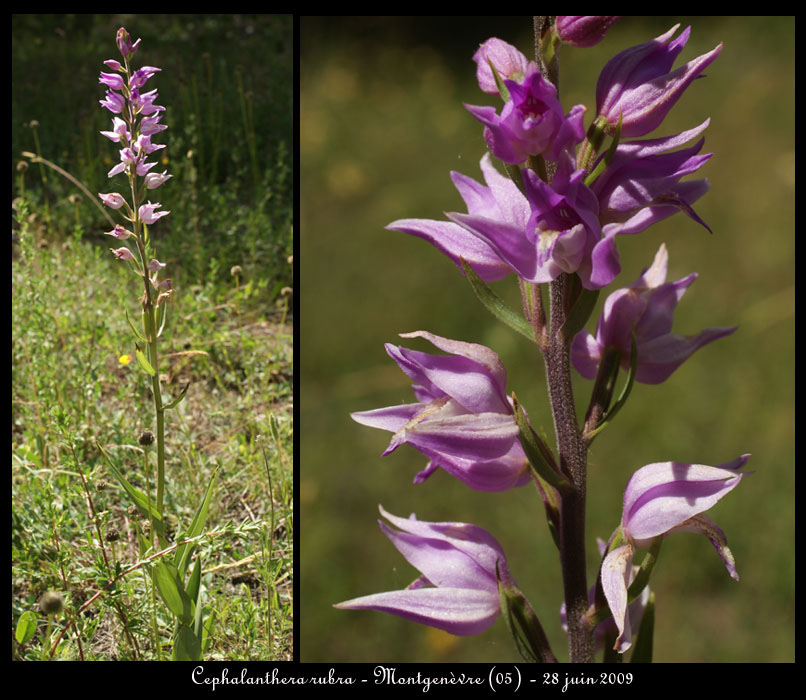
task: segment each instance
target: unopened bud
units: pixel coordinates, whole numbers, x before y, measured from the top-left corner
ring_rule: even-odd
[[[62,611],[64,604],[64,599],[61,593],[53,591],[48,591],[42,595],[39,601],[39,607],[42,612],[48,615],[57,615]]]
[[[154,436],[153,432],[149,430],[144,430],[138,438],[138,443],[142,446],[148,446],[154,443]]]

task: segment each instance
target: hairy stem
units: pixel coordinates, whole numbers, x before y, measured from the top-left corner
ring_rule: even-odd
[[[570,308],[573,288],[571,275],[563,273],[549,286],[549,310],[548,333],[542,349],[546,370],[549,395],[557,440],[557,450],[560,470],[573,486],[560,494],[559,533],[559,544],[569,639],[569,661],[574,662],[593,662],[593,629],[586,620],[587,594],[585,531],[586,471],[587,448],[579,429],[572,387],[569,355],[570,343],[563,330]],[[543,76],[559,90],[559,57],[553,37],[554,16],[535,16],[533,20],[535,40],[535,56]],[[556,167],[549,167],[545,179],[550,184]]]
[[[550,329],[548,345],[544,355],[550,400],[557,439],[557,448],[560,469],[573,485],[573,489],[561,494],[560,511],[559,541],[569,638],[569,658],[571,662],[593,662],[593,631],[584,618],[587,608],[587,590],[585,534],[586,468],[587,450],[578,426],[570,372],[569,343],[561,330],[568,313],[567,291],[569,286],[569,275],[563,274],[550,285]]]

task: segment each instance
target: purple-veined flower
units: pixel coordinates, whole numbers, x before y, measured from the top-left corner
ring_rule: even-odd
[[[544,182],[531,169],[523,169],[522,174],[526,192],[526,198],[512,185],[517,195],[512,195],[513,200],[519,198],[529,206],[527,220],[516,228],[507,221],[493,219],[483,213],[447,213],[448,218],[481,240],[523,280],[536,283],[550,282],[563,273],[578,273],[584,287],[596,289],[610,283],[618,272],[610,268],[610,258],[599,255],[599,248],[608,241],[602,239],[598,216],[598,202],[594,194],[584,183],[585,170],[576,168],[571,153],[562,153],[558,162],[558,168],[551,185]]]
[[[450,172],[451,179],[465,202],[469,216],[479,217],[501,228],[514,238],[523,236],[531,214],[529,203],[510,179],[501,175],[492,164],[491,156],[488,152],[482,157],[480,165],[486,186],[458,172]],[[497,281],[513,273],[513,268],[479,237],[465,227],[451,221],[442,221],[423,219],[400,219],[389,224],[386,228],[417,236],[429,242],[450,258],[461,269],[460,257],[464,259],[485,282]]]
[[[129,87],[138,89],[144,85],[146,81],[156,73],[161,71],[161,69],[153,66],[144,66],[132,73],[129,83]]]
[[[601,577],[602,587],[619,633],[614,649],[623,654],[631,645],[631,619],[627,614],[628,586],[631,579],[632,561],[636,549],[648,547],[655,538],[681,531],[689,531],[705,535],[716,549],[731,577],[738,580],[734,558],[728,547],[725,535],[704,513],[735,488],[746,474],[739,471],[747,462],[749,455],[744,455],[732,461],[718,466],[668,462],[646,465],[634,473],[625,490],[622,518],[618,534],[624,543],[612,549],[602,562]]]
[[[123,91],[125,83],[122,76],[114,73],[107,73],[101,72],[100,74],[99,83],[107,85],[114,90]]]
[[[143,118],[140,124],[140,134],[142,135],[149,136],[153,134],[169,128],[165,125],[158,122],[163,114],[159,113],[152,117]]]
[[[114,142],[122,142],[129,143],[131,136],[128,130],[126,122],[118,117],[114,117],[113,120],[113,131],[101,131],[100,133]]]
[[[164,170],[162,174],[154,173],[148,173],[145,177],[144,181],[146,185],[147,189],[154,189],[160,186],[173,176],[166,173],[168,172]]]
[[[561,42],[578,47],[592,47],[600,42],[609,28],[620,17],[616,16],[556,16],[556,30]]]
[[[701,133],[708,126],[710,119],[695,128],[670,137],[623,142],[619,144],[607,167],[590,186],[599,201],[599,219],[602,224],[603,239],[596,250],[602,269],[609,269],[615,277],[621,270],[619,255],[616,245],[616,236],[637,234],[654,224],[681,211],[710,232],[710,228],[695,212],[692,205],[707,192],[710,186],[707,179],[681,181],[682,177],[696,172],[713,154],[699,154],[704,142],[703,138],[691,147],[669,152],[674,148],[683,145]]]
[[[693,336],[682,336],[671,332],[674,310],[688,287],[697,277],[695,272],[676,282],[666,282],[668,254],[665,244],[662,244],[653,262],[631,286],[613,292],[606,299],[595,337],[584,329],[574,338],[571,353],[573,363],[579,374],[588,379],[595,378],[604,354],[609,351],[619,352],[621,366],[627,370],[630,366],[632,336],[634,330],[637,350],[636,381],[651,384],[663,382],[687,359],[697,350],[707,344],[734,332],[737,327],[718,327],[708,328]]]
[[[105,235],[109,235],[114,237],[120,240],[124,240],[128,238],[133,235],[131,231],[129,231],[122,226],[122,225],[117,224],[113,230],[105,233]]]
[[[135,260],[135,256],[132,253],[128,247],[122,247],[117,249],[110,249],[116,257],[118,259],[122,260],[131,261]]]
[[[134,107],[135,113],[144,116],[152,114],[155,112],[164,111],[165,107],[154,104],[158,96],[157,90],[155,89],[145,93],[142,93],[136,88],[131,91],[130,99]]]
[[[140,134],[140,135],[135,142],[134,146],[135,150],[138,154],[143,154],[148,155],[158,150],[165,148],[165,144],[151,144],[151,135],[146,135]]]
[[[722,45],[672,71],[672,66],[688,40],[690,32],[689,26],[676,39],[670,40],[680,25],[675,25],[666,33],[650,41],[622,51],[607,63],[599,77],[596,89],[597,115],[605,120],[609,130],[614,131],[621,117],[621,136],[627,138],[642,136],[654,130],[661,122],[689,85],[720,53]]]
[[[155,259],[153,259],[148,263],[147,268],[151,271],[158,271],[166,266],[166,264],[159,261]]]
[[[125,171],[129,166],[138,164],[138,155],[128,146],[120,150],[120,162],[108,172],[108,177],[111,177]]]
[[[146,224],[151,225],[160,218],[170,213],[170,211],[164,211],[158,212],[155,210],[162,206],[160,203],[152,204],[150,201],[140,206],[138,212],[140,220]]]
[[[709,125],[709,119],[693,129],[665,138],[620,142],[604,171],[590,184],[599,201],[599,217],[602,224],[627,222],[625,228],[628,233],[636,233],[681,209],[710,231],[707,226],[693,211],[691,204],[709,188],[706,180],[680,182],[681,178],[695,172],[711,158],[712,153],[699,154],[705,141],[702,138],[691,147],[671,151],[697,137]]]
[[[499,92],[497,84],[490,65],[494,66],[500,79],[521,82],[526,76],[530,61],[514,46],[502,40],[495,38],[490,38],[482,44],[473,57],[477,65],[477,80],[482,91],[489,94],[498,96]]]
[[[529,156],[545,155],[555,161],[562,147],[567,145],[570,135],[574,135],[576,143],[585,137],[582,122],[584,108],[580,106],[573,108],[566,117],[556,94],[556,87],[542,75],[535,63],[530,63],[522,81],[504,80],[510,96],[499,115],[494,107],[465,105],[472,116],[485,125],[484,138],[493,154],[504,162],[515,164],[524,163]]]
[[[105,194],[98,193],[100,198],[105,205],[113,209],[118,209],[123,206],[126,202],[122,195],[116,192]]]
[[[450,355],[436,355],[387,344],[386,351],[411,380],[417,402],[350,414],[360,424],[391,431],[394,435],[383,455],[389,454],[402,444],[408,443],[431,460],[426,469],[418,474],[414,482],[421,482],[440,466],[475,490],[499,491],[526,484],[530,478],[527,459],[517,439],[519,431],[506,390],[506,373],[497,354],[485,346],[447,339],[424,331],[400,335],[405,338],[422,337]]]
[[[341,609],[365,609],[387,612],[421,624],[429,625],[456,635],[476,635],[488,629],[500,614],[498,575],[506,586],[511,580],[504,553],[496,539],[486,531],[474,525],[455,522],[434,523],[393,516],[380,507],[381,515],[398,529],[393,529],[379,519],[381,529],[408,561],[423,574],[405,589],[370,595],[338,603],[334,607]]]
[[[107,90],[105,94],[105,100],[99,101],[100,104],[115,114],[121,113],[125,107],[125,100],[121,95],[111,90]]]
[[[146,176],[149,170],[156,165],[156,162],[145,162],[142,158],[138,158],[136,165],[135,171],[137,175],[142,176]]]

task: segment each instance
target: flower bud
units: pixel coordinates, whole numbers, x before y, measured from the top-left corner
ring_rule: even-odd
[[[58,615],[63,609],[64,603],[64,599],[61,593],[53,591],[48,591],[42,595],[39,601],[40,610],[47,615]]]
[[[556,22],[557,33],[563,43],[579,47],[590,47],[596,45],[603,39],[608,28],[620,17],[616,16],[558,16]]]
[[[116,39],[118,47],[123,57],[135,54],[141,40],[139,39],[132,44],[129,34],[125,28],[122,27],[118,30]]]
[[[115,192],[113,193],[105,194],[101,194],[97,195],[102,199],[103,204],[113,209],[118,209],[125,204],[125,199],[119,193]]]
[[[135,257],[131,251],[126,247],[120,247],[122,248],[114,249],[110,248],[110,249],[116,257],[117,259],[129,261],[134,261]]]
[[[153,432],[149,430],[144,430],[138,438],[138,443],[142,446],[150,446],[154,441],[154,436]]]

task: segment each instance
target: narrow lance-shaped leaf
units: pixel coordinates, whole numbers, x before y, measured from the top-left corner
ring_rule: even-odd
[[[533,330],[521,315],[512,310],[475,272],[469,264],[462,258],[461,261],[462,267],[476,295],[482,304],[497,318],[505,324],[531,341],[535,342]]]
[[[166,301],[164,301],[157,307],[158,311],[157,324],[158,325],[157,338],[161,337],[167,320],[167,309],[168,305]]]
[[[216,615],[216,611],[212,610],[206,619],[202,622],[202,632],[201,639],[202,653],[206,652],[209,648],[212,637],[212,632],[215,625]]]
[[[156,371],[149,362],[145,355],[138,344],[136,344],[136,358],[139,364],[144,371],[152,377],[156,375]]]
[[[607,152],[594,169],[594,170],[587,175],[584,181],[584,184],[589,186],[604,170],[612,159],[620,140],[622,121],[622,117],[620,115],[613,139]]]
[[[552,651],[548,640],[537,616],[528,601],[519,590],[512,585],[504,585],[497,568],[499,596],[501,611],[520,653],[526,661],[536,663],[556,663],[556,658]]]
[[[125,310],[126,319],[128,323],[136,338],[143,342],[147,342],[146,338],[138,330],[131,320],[128,314],[128,310]]]
[[[567,317],[562,327],[561,331],[564,337],[569,341],[583,328],[589,319],[598,299],[600,290],[591,290],[582,288]]]
[[[626,382],[618,398],[602,419],[594,430],[584,436],[588,443],[610,423],[612,419],[625,404],[630,394],[635,379],[638,363],[638,355],[636,335],[633,329],[631,344],[630,368]]]
[[[138,489],[132,486],[117,468],[112,461],[110,456],[99,443],[96,443],[99,448],[106,459],[110,469],[129,497],[132,502],[145,517],[151,517],[154,523],[154,527],[159,535],[165,537],[165,526],[160,514],[152,504],[151,510],[149,514],[149,501],[146,495]]]
[[[161,558],[153,568],[154,580],[159,593],[169,610],[185,625],[192,625],[194,620],[194,604],[185,590],[180,578],[178,570],[170,563]]]
[[[181,390],[179,395],[168,403],[163,406],[163,410],[171,409],[176,407],[182,400],[184,398],[190,384],[188,381]]]
[[[186,534],[186,538],[190,539],[196,537],[201,534],[205,524],[215,481],[218,469],[217,467],[211,478],[201,503],[195,514],[190,526]],[[193,544],[183,544],[178,547],[176,552],[175,561],[182,577],[187,570],[189,558],[193,550]]]
[[[198,556],[194,562],[194,566],[189,578],[186,590],[190,599],[197,603],[198,603],[198,597],[200,589],[201,571],[201,560]],[[198,609],[197,611],[197,618],[198,616]]]
[[[528,421],[522,407],[513,392],[514,412],[517,424],[520,430],[519,440],[535,473],[555,488],[562,489],[571,485],[555,469],[552,464],[554,460],[548,448],[534,431]]]

